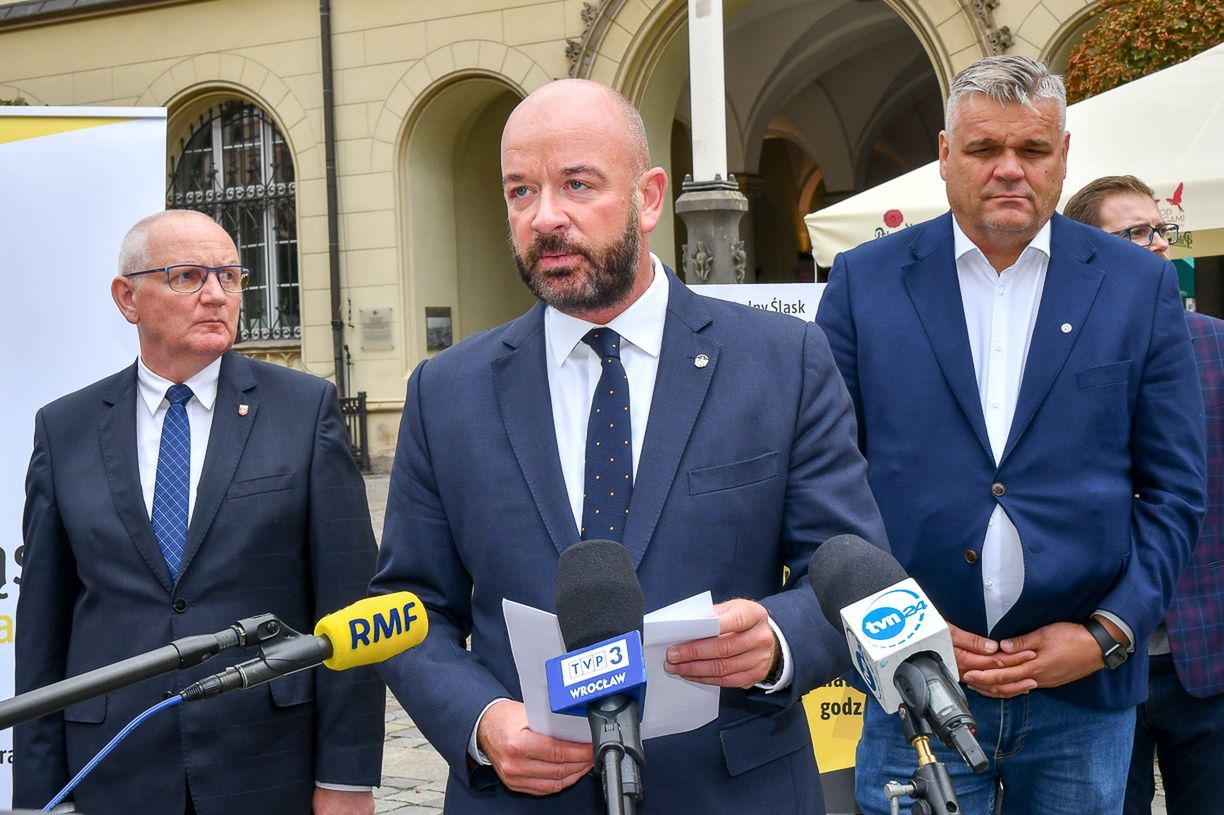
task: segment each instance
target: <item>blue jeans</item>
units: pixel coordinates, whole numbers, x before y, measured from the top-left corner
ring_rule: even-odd
[[[1202,699],[1189,695],[1178,680],[1171,655],[1150,657],[1148,701],[1138,707],[1134,741],[1134,750],[1126,792],[1125,815],[1150,815],[1154,792],[1153,755],[1158,755],[1168,815],[1200,815],[1204,813],[1224,813],[1224,694]]]
[[[1121,815],[1134,725],[1134,708],[1105,712],[1057,700],[1039,691],[1006,700],[989,699],[966,688],[970,709],[977,721],[977,738],[990,763],[986,771],[975,775],[956,751],[933,738],[932,747],[937,759],[947,766],[963,815]],[[882,788],[888,780],[908,781],[916,767],[915,749],[904,741],[898,716],[885,714],[875,700],[869,699],[856,762],[856,797],[864,815],[888,815],[889,805]],[[908,811],[908,799],[902,799],[902,812]]]

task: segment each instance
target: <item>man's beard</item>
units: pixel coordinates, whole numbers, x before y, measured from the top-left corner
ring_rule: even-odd
[[[571,314],[579,314],[600,311],[617,306],[627,299],[635,278],[641,243],[636,207],[631,210],[624,232],[616,241],[598,254],[589,246],[552,234],[538,236],[527,249],[525,257],[511,244],[515,262],[521,278],[535,296],[560,311]],[[542,253],[564,253],[578,255],[586,261],[587,270],[576,267],[540,271],[537,264]],[[565,282],[559,286],[549,285],[552,278]]]

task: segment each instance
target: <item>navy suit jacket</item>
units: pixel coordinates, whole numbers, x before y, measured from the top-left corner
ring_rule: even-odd
[[[786,636],[794,656],[794,682],[775,695],[724,688],[717,720],[696,730],[646,742],[644,813],[823,813],[823,804],[800,694],[849,668],[845,638],[824,620],[805,576],[813,549],[830,536],[851,532],[883,544],[883,527],[865,480],[865,464],[855,445],[854,413],[821,331],[811,324],[696,295],[668,272],[670,292],[657,379],[623,542],[638,570],[647,612],[708,589],[716,602],[738,597],[760,600]],[[408,588],[421,596],[430,615],[430,633],[423,645],[381,665],[384,677],[422,731],[452,766],[446,801],[447,814],[603,812],[599,780],[589,776],[559,795],[539,799],[509,792],[488,768],[469,769],[468,739],[484,707],[498,696],[522,699],[503,618],[502,598],[553,611],[558,553],[579,540],[560,466],[547,379],[543,304],[420,365],[410,378],[391,484],[376,592]]]
[[[1204,506],[1204,454],[1202,402],[1173,265],[1106,233],[1053,215],[1049,265],[1008,441],[997,465],[989,444],[968,338],[953,252],[951,213],[839,255],[817,313],[856,405],[862,447],[894,553],[949,621],[966,630],[999,638],[1019,635],[1056,621],[1085,622],[1095,609],[1109,610],[1131,625],[1139,645],[1133,658],[1115,671],[1101,671],[1048,693],[1079,704],[1108,710],[1134,705],[1146,695],[1146,642],[1173,596],[1174,584],[1195,540]],[[1019,532],[1024,554],[1024,585],[1016,605],[987,633],[980,562],[984,532],[995,505],[1001,505]]]
[[[136,458],[136,365],[45,406],[36,416],[34,450],[27,477],[24,535],[25,555],[18,609],[16,690],[21,693],[164,645],[183,636],[216,632],[245,617],[272,611],[297,631],[312,632],[315,619],[361,597],[374,568],[375,548],[363,484],[353,462],[333,386],[321,379],[227,353],[222,360],[214,417],[178,582],[173,583],[150,526]],[[384,693],[373,668],[336,673],[320,670],[297,673],[256,688],[164,710],[133,732],[72,794],[78,810],[93,815],[184,812],[187,779],[199,815],[309,811],[315,781],[372,786],[380,782]],[[15,806],[40,808],[132,717],[188,683],[255,655],[236,648],[196,668],[155,678],[16,727]]]
[[[1188,693],[1201,698],[1224,693],[1224,320],[1188,311],[1186,317],[1197,363],[1206,416],[1207,456],[1207,508],[1194,551],[1179,580],[1175,597],[1165,617],[1177,676]]]

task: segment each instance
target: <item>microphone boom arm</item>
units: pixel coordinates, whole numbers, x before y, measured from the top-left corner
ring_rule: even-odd
[[[157,649],[51,684],[0,702],[0,730],[61,710],[74,704],[94,698],[156,676],[199,665],[215,656],[222,650],[253,645],[270,636],[267,630],[282,625],[275,615],[264,614],[244,619],[217,633],[183,637]]]

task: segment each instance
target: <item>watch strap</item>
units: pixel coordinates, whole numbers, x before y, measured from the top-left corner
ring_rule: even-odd
[[[1104,663],[1107,669],[1112,670],[1124,663],[1128,657],[1126,647],[1112,636],[1102,623],[1091,617],[1085,624],[1086,628],[1092,635],[1101,649]]]

